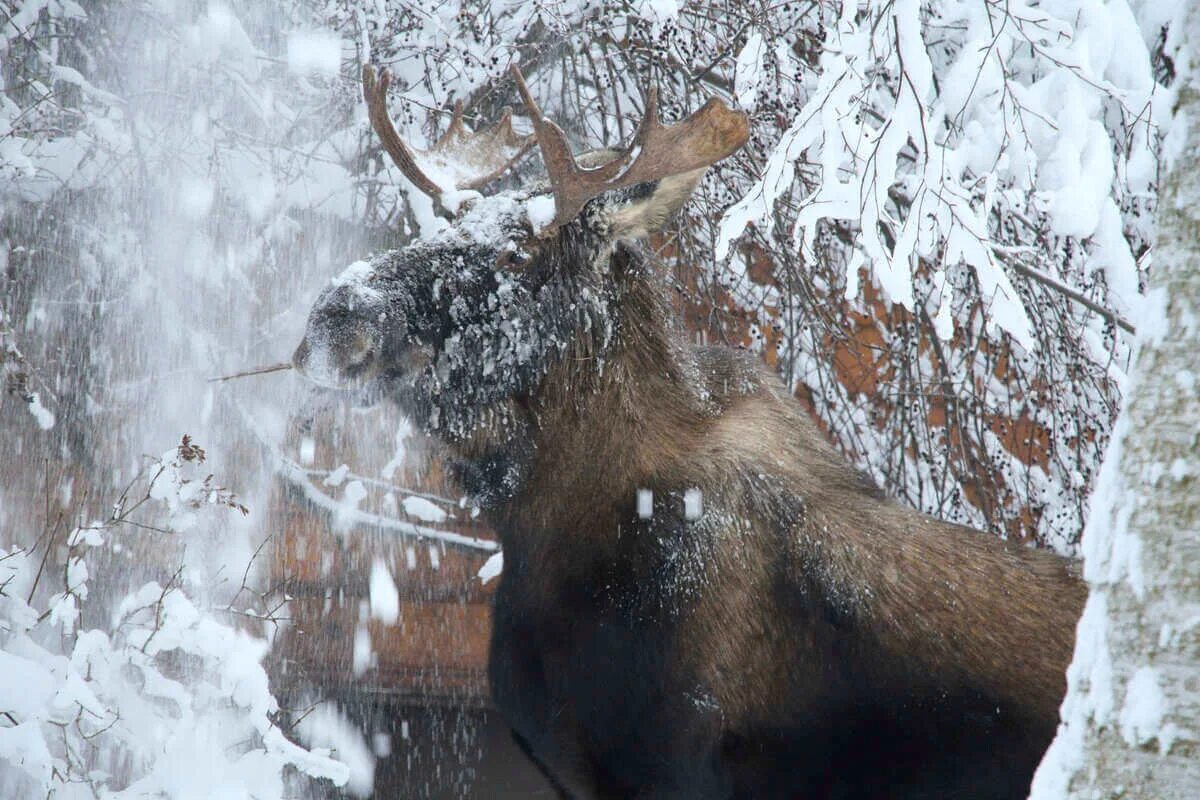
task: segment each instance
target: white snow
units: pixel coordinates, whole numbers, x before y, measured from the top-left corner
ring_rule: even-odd
[[[653,29],[657,32],[674,23],[678,19],[679,7],[682,0],[637,0],[634,7],[638,16],[652,23]]]
[[[343,495],[334,512],[333,527],[342,533],[348,530],[355,524],[361,520],[359,509],[360,504],[367,497],[368,493],[362,481],[358,480],[353,480],[347,483],[343,491]]]
[[[340,72],[343,44],[340,38],[332,32],[324,31],[292,31],[287,37],[287,62],[289,70],[298,74],[316,73],[329,77],[334,77]]]
[[[763,59],[766,52],[765,41],[761,33],[755,29],[749,35],[736,60],[734,97],[740,107],[753,111],[756,106],[762,80]]]
[[[399,424],[395,433],[395,449],[388,461],[380,471],[380,476],[385,480],[392,480],[397,470],[405,464],[408,452],[408,439],[413,435],[413,429],[408,419],[402,419]]]
[[[448,516],[447,512],[439,506],[425,498],[417,496],[408,496],[401,503],[405,514],[427,522],[440,523],[445,521]]]
[[[71,797],[165,797],[172,798],[253,796],[267,800],[282,800],[286,766],[342,786],[351,775],[345,765],[319,752],[309,752],[282,737],[270,716],[278,709],[261,662],[267,651],[266,643],[225,625],[178,589],[149,582],[130,594],[115,608],[110,633],[93,629],[70,634],[12,594],[0,594],[0,706],[10,717],[0,729],[0,784],[11,797],[59,795],[68,777],[78,790]],[[18,586],[27,586],[40,561],[27,552],[0,550],[0,570]],[[82,560],[71,569],[71,601],[87,597],[88,570]],[[88,750],[116,770],[86,769],[73,755]],[[73,536],[80,553],[104,543],[96,536]],[[38,642],[48,632],[47,644],[68,643],[61,654]],[[191,664],[186,671],[179,670],[180,654]]]
[[[859,4],[846,0],[837,24],[828,25],[819,74],[806,102],[771,153],[762,176],[727,212],[721,222],[716,255],[723,260],[748,223],[770,231],[775,203],[791,192],[800,156],[823,171],[823,180],[795,214],[794,238],[801,251],[810,256],[817,221],[842,218],[857,223],[859,244],[888,298],[913,309],[913,258],[935,256],[942,241],[941,269],[965,261],[975,270],[985,297],[991,298],[988,321],[1029,349],[1033,339],[1029,320],[1001,262],[992,255],[995,244],[986,216],[998,201],[1017,202],[1020,187],[1048,213],[1057,235],[1094,238],[1093,262],[1125,305],[1136,297],[1136,269],[1111,191],[1116,170],[1112,142],[1125,133],[1105,128],[1102,106],[1114,96],[1129,107],[1142,108],[1154,100],[1145,44],[1137,37],[1115,37],[1111,31],[1133,24],[1124,2],[1107,5],[1069,1],[1038,9],[1038,27],[1063,31],[1054,42],[1039,39],[1030,59],[1015,57],[1033,30],[1026,21],[998,27],[986,4],[946,3],[923,14],[916,0],[869,7],[859,19]],[[925,40],[944,37],[949,30],[963,31],[964,42],[949,64],[933,62]],[[894,75],[900,93],[892,100],[874,95],[865,65],[875,62]],[[740,98],[754,86],[753,33],[738,59],[735,93]],[[910,199],[907,215],[896,219],[889,192],[898,191]],[[1133,126],[1131,152],[1139,157],[1152,151],[1140,143],[1146,126]],[[864,98],[883,103],[882,118],[860,112]],[[910,168],[898,159],[902,146],[914,144],[918,157]],[[937,322],[942,339],[951,317],[944,311]],[[1142,173],[1149,174],[1152,157],[1132,164]],[[881,225],[896,231],[890,247],[880,232]],[[943,128],[952,121],[964,134],[945,135]],[[1001,195],[994,187],[1000,180],[1013,185]],[[974,185],[985,175],[988,187],[980,194]],[[855,287],[856,276],[847,274],[848,293]]]
[[[54,413],[47,409],[41,402],[39,393],[32,392],[27,406],[34,417],[39,427],[43,430],[48,430],[54,427],[56,420]]]
[[[315,440],[311,437],[306,436],[301,438],[299,453],[300,463],[305,466],[311,466],[315,459]]]
[[[370,262],[362,260],[358,260],[347,266],[341,273],[330,279],[330,285],[336,287],[346,286],[351,288],[360,296],[368,298],[378,297],[378,293],[368,285],[367,280],[374,275],[374,268]]]
[[[526,211],[535,235],[540,233],[550,226],[554,220],[556,212],[554,196],[542,194],[530,198],[526,203]]]
[[[341,486],[349,472],[349,468],[348,464],[343,463],[327,475],[323,481],[324,484],[331,487],[336,487]]]
[[[198,220],[203,218],[211,210],[216,194],[216,188],[210,180],[197,176],[184,176],[180,180],[177,190],[177,198],[180,210],[185,216]]]
[[[366,625],[360,623],[356,628],[353,641],[352,656],[352,674],[356,677],[361,677],[371,665],[374,655],[369,631]]]
[[[383,560],[378,558],[373,561],[369,579],[369,593],[371,616],[387,625],[395,625],[399,618],[400,606],[399,593],[389,568]]]
[[[356,723],[344,714],[335,703],[327,701],[319,704],[303,717],[295,726],[299,737],[308,747],[324,749],[348,767],[349,776],[343,788],[354,797],[368,797],[374,788],[375,757]]]
[[[492,540],[460,534],[456,532],[426,526],[357,508],[354,504],[335,499],[320,490],[309,480],[310,472],[276,451],[275,456],[276,467],[282,477],[288,480],[301,491],[307,500],[334,514],[335,520],[344,525],[364,525],[428,539],[442,541],[488,552],[494,551],[498,545]],[[347,467],[346,472],[336,476],[339,484],[344,481],[349,472]],[[415,554],[411,560],[415,568]],[[319,476],[324,473],[313,472]]]
[[[690,488],[684,492],[684,511],[685,519],[692,521],[700,519],[703,513],[703,496],[701,490],[697,488]]]
[[[1119,467],[1129,426],[1128,416],[1122,415],[1117,419],[1105,458],[1094,486],[1087,527],[1082,538],[1085,577],[1091,589],[1076,631],[1075,653],[1067,672],[1068,691],[1061,707],[1059,729],[1034,778],[1030,800],[1059,800],[1067,795],[1069,781],[1085,763],[1084,736],[1089,720],[1099,726],[1107,725],[1118,711],[1114,670],[1108,639],[1108,585],[1127,580],[1135,593],[1143,592],[1139,542],[1128,530],[1128,520],[1137,493],[1125,485]],[[1131,699],[1127,693],[1118,721],[1126,738],[1139,736],[1160,713],[1151,705],[1144,709],[1130,705]],[[1147,673],[1132,699],[1134,704],[1153,699],[1149,683],[1154,673]]]
[[[1067,673],[1068,690],[1061,709],[1061,721],[1055,738],[1036,771],[1031,789],[1030,800],[1060,800],[1067,797],[1070,779],[1083,764],[1085,728],[1089,717],[1104,725],[1113,713],[1112,665],[1107,642],[1107,596],[1102,592],[1091,592],[1077,628],[1075,655]]]
[[[1133,747],[1141,746],[1159,738],[1163,731],[1163,718],[1167,709],[1166,701],[1159,683],[1157,670],[1149,666],[1142,666],[1131,677],[1126,687],[1125,699],[1120,713],[1119,722],[1121,734],[1128,744]],[[1160,744],[1164,752],[1170,748],[1170,741],[1165,741]]]
[[[464,189],[447,189],[441,193],[439,199],[443,206],[452,214],[456,214],[473,203],[481,199],[483,195],[476,190]],[[430,176],[436,181],[436,177]]]
[[[55,695],[57,688],[54,676],[36,661],[0,650],[0,674],[6,677],[0,684],[0,707],[20,719],[27,719],[35,716]]]
[[[644,519],[650,519],[653,515],[653,492],[648,489],[638,489],[636,497],[636,507],[639,518]]]
[[[490,556],[481,567],[476,575],[482,583],[486,584],[501,574],[503,567],[503,551],[498,551]]]

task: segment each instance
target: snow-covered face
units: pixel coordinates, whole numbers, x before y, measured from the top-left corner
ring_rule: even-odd
[[[532,394],[551,367],[573,348],[590,356],[603,355],[618,322],[622,278],[612,268],[612,256],[621,239],[638,238],[657,228],[687,199],[700,176],[699,172],[613,191],[590,202],[576,219],[548,234],[538,234],[554,212],[550,195],[510,192],[477,200],[452,226],[432,238],[352,264],[322,292],[309,315],[305,337],[292,358],[295,368],[314,382],[335,387],[370,387],[396,401],[416,422],[430,431],[452,439],[469,437],[481,421],[503,423],[513,401]]]
[[[426,428],[454,438],[468,435],[481,417],[509,399],[530,393],[579,335],[598,335],[603,345],[614,287],[606,277],[611,247],[601,215],[593,208],[548,237],[534,235],[544,197],[509,193],[478,200],[453,226],[432,238],[352,264],[323,291],[310,312],[305,337],[293,357],[294,366],[313,382],[336,387],[377,387]]]

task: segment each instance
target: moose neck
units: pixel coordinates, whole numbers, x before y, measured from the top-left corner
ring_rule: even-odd
[[[531,396],[523,399],[506,436],[488,435],[490,451],[480,460],[477,442],[475,465],[488,464],[494,476],[499,468],[521,473],[512,493],[484,511],[498,529],[544,531],[606,528],[600,521],[634,505],[637,490],[664,472],[681,442],[713,413],[699,391],[694,358],[679,336],[662,282],[641,255],[621,245],[613,258],[613,268],[620,271],[621,294],[615,301],[612,341],[602,342],[597,335],[581,333],[575,347],[568,350]]]

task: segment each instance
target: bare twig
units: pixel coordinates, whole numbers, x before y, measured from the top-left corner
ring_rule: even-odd
[[[273,365],[261,367],[229,375],[211,378],[206,382],[222,382],[239,378],[252,376],[293,369],[291,362],[282,362]]]
[[[49,539],[40,564],[29,591],[27,602],[31,604],[50,554],[53,548],[62,519],[63,514],[60,510],[52,524],[50,520],[49,463],[48,459],[45,463],[45,517],[44,524],[49,535]]]
[[[1022,263],[1018,259],[1006,257],[1002,253],[1002,258],[1009,267],[1020,274],[1045,286],[1069,298],[1092,311],[1104,317],[1114,324],[1131,334],[1136,334],[1135,326],[1112,310],[1092,300],[1077,290],[1037,270]]]

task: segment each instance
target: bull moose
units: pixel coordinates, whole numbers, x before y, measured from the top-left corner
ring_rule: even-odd
[[[492,698],[519,743],[565,798],[1024,799],[1039,758],[1053,736],[1084,590],[1070,561],[931,517],[891,500],[840,456],[777,378],[744,351],[687,343],[672,312],[666,283],[636,242],[658,229],[686,202],[704,171],[747,141],[748,120],[716,99],[675,125],[660,122],[652,89],[636,136],[627,148],[574,155],[562,130],[543,115],[518,69],[512,72],[534,130],[517,134],[508,115],[492,129],[471,133],[459,107],[445,136],[429,151],[414,150],[397,135],[386,109],[389,76],[366,68],[362,80],[372,126],[396,164],[451,222],[440,234],[354,264],[319,295],[292,364],[321,385],[371,387],[444,445],[455,476],[499,534],[505,561],[495,599],[489,670]],[[484,196],[479,192],[537,144],[549,184]]]

